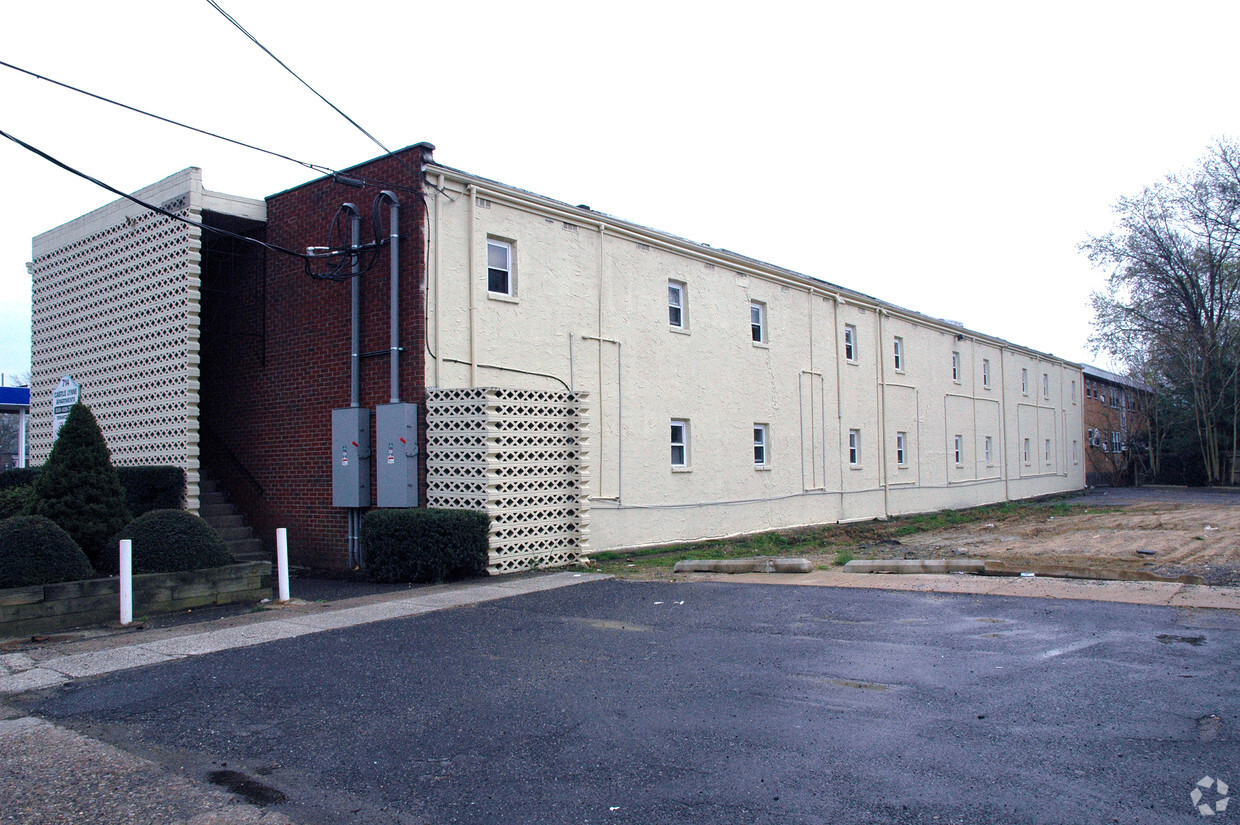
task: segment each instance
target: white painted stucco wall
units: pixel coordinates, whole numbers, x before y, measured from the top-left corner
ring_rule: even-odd
[[[591,551],[713,537],[778,528],[960,507],[1076,489],[1085,484],[1081,452],[1072,460],[1071,444],[1082,432],[1079,366],[875,300],[843,288],[433,165],[429,206],[427,383],[439,387],[498,386],[589,391],[591,398]],[[513,244],[515,293],[512,297],[487,294],[486,238]],[[671,467],[669,433],[672,419],[689,421],[689,467]],[[678,331],[668,323],[668,280],[686,285],[686,324]],[[767,465],[755,468],[752,438],[755,423],[768,425]],[[767,340],[751,340],[750,302],[765,304]],[[848,431],[860,431],[860,457],[855,467],[848,463]],[[855,358],[844,358],[844,326],[856,327]],[[903,369],[894,365],[893,338],[903,338]],[[897,462],[895,441],[906,432],[907,461]],[[962,436],[962,461],[955,462],[954,436]],[[952,378],[952,352],[960,354],[960,375]],[[1028,392],[1020,391],[1020,369],[1028,370]],[[1026,437],[1032,446],[1028,464],[1021,453]],[[983,382],[983,360],[989,360],[989,387]],[[984,460],[985,438],[991,438],[991,460]]]

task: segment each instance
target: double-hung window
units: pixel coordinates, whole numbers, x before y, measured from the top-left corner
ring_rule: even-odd
[[[751,301],[750,306],[751,335],[753,343],[767,343],[766,315],[766,306],[763,302]]]
[[[982,364],[982,379],[983,387],[987,388],[991,387],[990,363],[989,359],[983,359]]]
[[[859,429],[850,429],[848,437],[848,449],[849,465],[857,468],[860,464],[860,441],[861,435]]]
[[[958,434],[954,436],[954,461],[957,466],[962,466],[963,462],[963,436]]]
[[[844,353],[846,361],[855,362],[857,359],[857,331],[855,325],[845,325],[844,330]]]
[[[682,282],[668,280],[668,314],[670,327],[674,329],[687,329],[687,286]]]
[[[753,426],[753,445],[754,465],[758,468],[762,468],[766,467],[768,462],[767,447],[767,437],[768,427],[766,424],[756,423]]]
[[[687,468],[689,459],[689,421],[680,419],[672,419],[670,426],[670,451],[671,467],[676,468]]]
[[[903,371],[904,367],[904,343],[902,337],[894,337],[893,341],[894,359],[894,367],[896,371]]]
[[[510,242],[487,238],[488,285],[488,292],[493,294],[509,296],[515,296],[515,286],[513,268],[513,248]]]
[[[1021,373],[1021,390],[1022,394],[1028,394],[1028,371],[1026,368],[1022,368]]]
[[[1048,465],[1051,463],[1051,443],[1050,439],[1045,439],[1044,446],[1044,463]]]
[[[1023,441],[1023,461],[1027,466],[1030,462],[1030,439],[1026,437]]]
[[[896,455],[897,465],[904,466],[907,464],[907,432],[896,432]]]
[[[959,383],[961,379],[961,360],[959,352],[953,351],[952,354],[951,364],[952,372],[952,380]]]
[[[1049,377],[1048,373],[1043,373],[1042,380],[1042,390],[1044,399],[1049,399]]]
[[[984,439],[984,456],[987,466],[991,466],[992,462],[992,437],[987,435]]]

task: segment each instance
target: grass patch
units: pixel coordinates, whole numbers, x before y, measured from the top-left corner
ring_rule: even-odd
[[[859,547],[884,541],[968,524],[1036,520],[1064,517],[1089,512],[1101,512],[1112,508],[1076,504],[1069,500],[1052,499],[1032,502],[1009,502],[959,510],[950,510],[849,524],[832,524],[800,529],[764,532],[736,538],[594,554],[589,557],[600,571],[622,577],[666,576],[678,561],[689,559],[721,559],[767,557],[816,557],[825,565],[833,555],[837,566],[850,561]]]

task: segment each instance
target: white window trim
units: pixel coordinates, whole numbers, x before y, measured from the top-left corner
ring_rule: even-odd
[[[964,456],[963,451],[963,436],[959,434],[954,436],[954,444],[953,444],[955,464],[958,467],[963,467],[963,460]]]
[[[753,445],[754,449],[754,464],[755,470],[768,470],[770,467],[769,444],[769,428],[768,424],[762,423],[753,423],[754,437]],[[762,460],[759,461],[757,455],[759,448],[762,450]],[[759,431],[761,435],[760,440],[758,436]]]
[[[688,332],[689,326],[689,313],[687,303],[687,286],[686,282],[668,279],[668,319],[669,329],[676,332]],[[679,309],[679,323],[673,322],[671,318],[672,308]],[[679,304],[672,304],[671,292],[676,289]]]
[[[848,457],[850,469],[861,469],[861,431],[858,429],[850,429],[848,435]]]
[[[754,346],[764,347],[769,345],[769,334],[767,320],[767,307],[766,303],[759,301],[750,301],[750,317],[751,339]],[[758,313],[758,320],[757,327],[758,337],[754,339],[753,334],[755,325],[753,321],[753,314],[756,309]]]
[[[850,324],[845,324],[844,329],[844,354],[845,360],[849,363],[854,364],[858,363],[858,355],[857,326]]]
[[[681,441],[675,441],[673,435],[670,440],[670,448],[682,447],[682,463],[676,463],[669,453],[669,458],[672,470],[681,472],[690,470],[691,455],[690,450],[690,423],[688,419],[671,419],[671,428],[675,428],[678,424],[681,428]]]
[[[1045,464],[1049,466],[1051,463],[1051,439],[1045,439],[1044,456],[1044,460]]]
[[[952,351],[952,378],[953,382],[958,384],[961,383],[961,359],[959,351]]]
[[[993,444],[991,436],[984,436],[984,456],[987,467],[993,467]]]
[[[1031,450],[1031,444],[1029,438],[1023,438],[1023,462],[1025,466],[1030,466]]]
[[[986,389],[991,389],[990,360],[988,359],[983,359],[982,366],[983,387]]]
[[[1022,368],[1021,373],[1021,391],[1023,395],[1028,395],[1028,372],[1027,368]]]
[[[907,432],[900,431],[896,433],[896,458],[898,467],[908,467],[907,444]]]
[[[893,339],[894,368],[897,373],[902,373],[905,371],[904,364],[904,339],[896,335]]]
[[[1042,390],[1043,388],[1043,396],[1045,400],[1049,400],[1049,373],[1043,373]]]
[[[499,238],[487,237],[487,295],[492,298],[503,300],[515,300],[517,295],[515,265],[515,248],[513,242]],[[507,257],[507,268],[503,270],[497,267],[490,267],[490,250],[492,246],[504,249]],[[507,289],[506,291],[491,290],[491,273],[492,269],[505,272]]]

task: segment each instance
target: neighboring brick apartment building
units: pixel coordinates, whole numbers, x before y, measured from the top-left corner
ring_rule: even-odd
[[[893,305],[840,286],[435,164],[430,145],[420,144],[258,201],[238,199],[231,215],[217,194],[205,216],[225,227],[288,250],[349,246],[355,219],[361,235],[360,277],[324,281],[328,259],[304,260],[150,216],[141,220],[187,238],[189,268],[110,281],[108,288],[133,291],[151,279],[180,283],[188,316],[158,315],[186,356],[183,388],[184,450],[161,460],[184,462],[195,485],[201,471],[219,481],[267,541],[277,525],[290,527],[293,558],[303,564],[339,568],[355,563],[357,518],[374,502],[388,505],[416,492],[418,505],[475,507],[492,515],[492,569],[502,571],[570,560],[578,553],[979,504],[1077,489],[1086,482],[1082,451],[1084,385],[1079,365]],[[36,346],[34,370],[36,464],[51,446],[49,389],[67,372],[105,409],[100,421],[110,442],[147,413],[141,398],[115,392],[132,368],[116,327],[87,325],[74,337]],[[56,322],[43,267],[75,242],[69,224],[35,240],[35,340]],[[130,207],[114,204],[88,216],[119,238],[131,230]],[[116,347],[109,378],[81,374],[75,363]],[[392,268],[390,206],[399,200],[399,252]],[[358,284],[359,347],[351,346],[352,283]],[[392,271],[399,294],[395,316],[389,312]],[[94,279],[91,261],[81,261],[78,280]]]
[[[1082,365],[1085,387],[1084,421],[1086,440],[1086,483],[1091,486],[1123,486],[1140,484],[1147,469],[1148,433],[1148,412],[1152,397],[1152,387],[1088,365]]]

